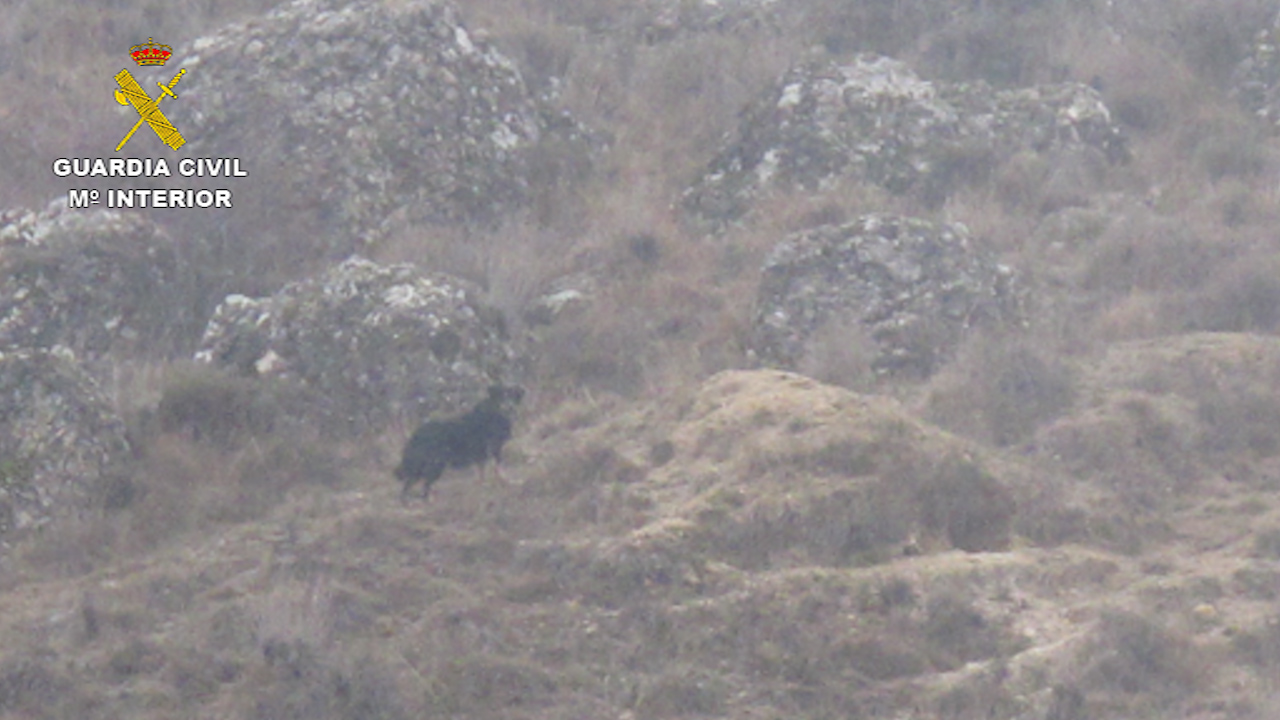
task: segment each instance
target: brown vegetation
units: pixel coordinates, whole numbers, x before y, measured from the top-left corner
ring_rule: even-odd
[[[431,505],[399,507],[390,470],[406,427],[351,443],[318,439],[287,390],[178,361],[120,369],[115,401],[130,423],[134,463],[103,483],[93,512],[43,528],[0,554],[0,717],[523,718],[736,716],[1010,718],[1273,717],[1280,635],[1273,605],[1280,592],[1280,366],[1274,137],[1228,97],[1230,75],[1274,10],[1260,0],[1105,3],[920,3],[810,1],[780,21],[699,29],[633,21],[657,2],[479,0],[462,11],[519,65],[527,83],[608,138],[592,167],[570,164],[549,146],[535,159],[537,190],[529,211],[494,228],[403,228],[371,252],[457,274],[485,287],[525,350],[529,397],[514,432],[508,481],[441,484]],[[931,192],[903,198],[854,181],[762,198],[750,223],[707,237],[677,212],[680,194],[711,158],[742,108],[806,53],[841,58],[866,50],[895,53],[928,77],[1013,86],[1070,79],[1095,83],[1131,139],[1132,159],[1114,168],[1027,151],[1002,162],[957,146]],[[1038,300],[1030,327],[974,338],[928,382],[892,384],[874,374],[864,328],[836,321],[825,326],[796,374],[739,371],[761,259],[784,234],[871,211],[959,221],[1028,278]],[[16,1],[0,31],[0,197],[33,207],[68,189],[47,170],[52,157],[101,155],[118,140],[102,73],[147,35],[175,45],[275,4],[246,0],[234,3],[118,2],[107,8]],[[579,274],[595,279],[583,305],[545,323],[523,314],[556,281]],[[31,468],[0,460],[0,485],[20,484]],[[704,4],[672,3],[683,18]]]

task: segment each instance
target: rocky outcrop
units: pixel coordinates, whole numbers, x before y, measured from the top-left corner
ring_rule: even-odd
[[[0,348],[61,348],[93,366],[99,361],[144,356],[159,357],[183,346],[189,350],[203,322],[185,294],[192,291],[190,273],[166,231],[138,213],[103,210],[68,210],[65,201],[56,201],[42,211],[16,210],[0,214]]]
[[[103,505],[120,506],[127,504],[129,483],[114,471],[127,459],[130,447],[125,434],[125,426],[102,395],[97,386],[65,353],[34,349],[0,350],[0,541],[6,542],[20,532],[44,525],[52,519]]]
[[[873,182],[897,193],[914,193],[929,205],[939,204],[960,184],[987,177],[998,164],[1021,151],[1044,153],[1065,151],[1099,155],[1113,162],[1126,158],[1125,141],[1095,89],[1075,82],[996,92],[983,83],[934,83],[919,78],[905,63],[886,57],[863,54],[850,64],[812,63],[794,68],[758,102],[748,108],[734,138],[713,161],[702,178],[686,192],[683,203],[688,212],[717,226],[744,217],[760,194],[773,189],[816,191],[844,178]]]
[[[1253,44],[1250,54],[1237,67],[1232,78],[1232,94],[1243,107],[1274,129],[1280,124],[1280,46],[1277,42],[1280,19],[1279,14],[1269,27],[1259,30]]]
[[[354,256],[315,278],[291,284],[269,298],[230,296],[218,307],[206,330],[197,359],[249,374],[298,384],[306,397],[308,420],[333,432],[360,433],[380,426],[395,418],[416,420],[441,409],[460,407],[480,396],[488,385],[509,379],[516,355],[507,340],[502,313],[478,301],[479,289],[466,281],[440,274],[425,273],[408,264],[382,266]]]
[[[984,323],[1017,324],[1024,320],[1023,298],[1012,271],[977,249],[964,226],[937,224],[925,220],[870,214],[845,225],[828,225],[795,234],[775,247],[765,262],[753,328],[752,353],[767,365],[796,368],[812,350],[818,332],[831,322],[850,330],[847,336],[837,333],[822,342],[857,342],[857,335],[874,344],[870,365],[878,373],[921,377],[931,374],[969,330]]]
[[[398,221],[465,223],[492,220],[525,205],[530,193],[531,154],[546,137],[554,137],[561,152],[574,147],[560,136],[576,134],[578,125],[537,105],[513,64],[464,26],[454,5],[426,0],[392,3],[371,1],[297,0],[246,24],[234,25],[178,50],[179,66],[187,70],[176,100],[165,111],[189,140],[182,152],[200,156],[241,158],[249,178],[204,180],[205,184],[234,189],[235,214],[185,213],[215,224],[230,249],[228,260],[248,255],[247,263],[269,261],[285,268],[298,259],[341,258],[376,239]]]

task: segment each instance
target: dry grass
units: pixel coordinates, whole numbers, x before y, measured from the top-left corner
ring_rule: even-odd
[[[287,417],[290,411],[280,406],[281,395],[247,379],[234,377],[208,366],[181,363],[155,370],[161,376],[159,398],[150,406],[144,396],[123,401],[121,412],[132,420],[129,434],[136,456],[99,483],[96,509],[83,517],[57,522],[17,548],[13,570],[28,577],[80,576],[124,559],[183,542],[227,526],[265,517],[295,489],[337,488],[345,482],[345,449],[321,440]]]
[[[923,3],[810,1],[794,26],[646,37],[608,31],[638,4],[609,0],[481,0],[461,10],[519,64],[531,88],[553,96],[607,139],[591,167],[567,164],[552,148],[534,162],[539,189],[530,213],[489,229],[406,228],[376,249],[380,260],[407,260],[481,283],[527,350],[531,416],[512,444],[510,480],[479,483],[462,473],[447,476],[430,503],[397,507],[386,461],[393,439],[355,448],[322,444],[291,422],[288,398],[264,395],[246,381],[173,364],[119,368],[113,394],[131,421],[138,459],[102,496],[103,512],[14,549],[0,568],[9,611],[0,638],[0,709],[3,717],[138,717],[407,718],[439,713],[484,718],[778,714],[811,718],[889,714],[909,687],[919,713],[956,720],[1044,712],[1053,719],[1184,716],[1191,693],[1219,701],[1221,675],[1245,673],[1236,698],[1280,664],[1277,624],[1258,619],[1280,591],[1269,566],[1278,549],[1267,469],[1280,452],[1275,377],[1186,375],[1177,389],[1080,386],[1079,369],[1116,341],[1196,330],[1276,333],[1274,143],[1224,95],[1225,77],[1270,12],[1260,0],[1178,0],[1143,23],[1062,3],[1000,2],[955,18]],[[871,460],[847,433],[804,447],[817,403],[777,427],[758,412],[749,444],[708,424],[696,443],[671,432],[692,410],[678,399],[717,371],[739,366],[761,259],[786,233],[873,210],[964,222],[1005,261],[1023,268],[1044,300],[1026,337],[979,339],[927,386],[916,408],[991,455],[956,452]],[[805,52],[847,55],[866,49],[895,52],[937,76],[1002,83],[1093,78],[1132,139],[1133,162],[1105,170],[1025,153],[998,167],[958,149],[947,182],[963,186],[942,206],[846,181],[814,194],[763,197],[743,225],[712,239],[685,225],[676,200],[733,128],[738,110]],[[0,32],[0,197],[33,206],[67,190],[48,174],[49,159],[66,154],[97,156],[118,139],[100,72],[147,35],[175,45],[273,2],[64,4],[27,2],[14,3]],[[1155,608],[1097,617],[1098,597],[1137,603],[1152,542],[1178,560],[1161,566],[1166,583],[1220,571],[1230,639],[1186,637]],[[1231,513],[1209,530],[1177,520],[1217,468],[1262,467],[1218,491],[1257,493],[1257,537],[1237,538]],[[853,329],[834,326],[803,366],[819,380],[879,393]],[[597,285],[585,309],[546,326],[527,327],[521,314],[554,280],[589,273]],[[1074,476],[1059,485],[1047,455],[1015,482],[1003,467],[1011,453],[1061,450]],[[1239,717],[1266,717],[1262,691],[1253,708],[1223,704]],[[1011,689],[1052,681],[1053,691],[1033,700]],[[925,442],[904,422],[893,448]],[[1058,664],[1037,666],[1029,642]],[[649,416],[635,409],[650,400],[667,409]]]
[[[1115,707],[1143,713],[1155,712],[1211,683],[1214,672],[1213,659],[1196,650],[1187,637],[1140,616],[1121,612],[1104,614],[1097,629],[1093,646],[1082,653],[1078,688],[1088,695],[1102,696]]]
[[[926,416],[941,426],[997,446],[1015,445],[1030,438],[1038,427],[1065,413],[1073,403],[1076,391],[1072,368],[1069,364],[1040,350],[1027,339],[984,337],[974,340],[951,366],[934,379],[927,401]]]

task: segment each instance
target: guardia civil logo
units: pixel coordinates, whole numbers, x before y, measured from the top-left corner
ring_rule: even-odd
[[[67,208],[85,209],[103,205],[111,209],[232,209],[232,190],[228,187],[173,188],[162,182],[163,187],[73,187],[68,189]],[[181,68],[168,82],[158,81],[159,93],[153,98],[127,67],[113,76],[118,88],[113,91],[119,105],[133,108],[137,118],[115,148],[118,154],[145,124],[156,137],[172,150],[176,151],[188,144],[183,135],[166,116],[160,106],[167,98],[178,99],[174,89],[188,71]],[[168,178],[172,176],[171,161],[163,157],[153,158],[124,157],[118,155],[108,158],[56,158],[51,165],[55,177],[84,179],[109,178]],[[249,175],[237,157],[183,157],[176,161],[177,173],[184,177],[217,178],[245,178]],[[163,67],[173,55],[173,48],[149,38],[147,43],[131,46],[130,55],[139,70]]]
[[[139,117],[133,126],[116,147],[118,153],[142,125],[147,124],[163,142],[173,150],[177,150],[186,142],[182,135],[163,113],[159,106],[166,97],[178,98],[173,89],[185,73],[186,69],[180,69],[168,84],[157,82],[161,92],[154,101],[146,92],[126,67],[115,75],[114,79],[119,86],[115,91],[115,100],[122,105],[132,105]],[[171,45],[156,44],[152,38],[148,38],[148,44],[132,46],[130,55],[139,67],[164,66],[173,53]]]

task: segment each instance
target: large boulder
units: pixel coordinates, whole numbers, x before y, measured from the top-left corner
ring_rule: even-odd
[[[57,517],[73,516],[96,507],[126,505],[130,485],[118,471],[129,456],[130,448],[123,423],[94,382],[66,353],[36,349],[0,350],[0,541],[7,542],[23,532],[40,526]]]
[[[480,289],[461,279],[422,271],[407,263],[383,266],[355,256],[314,278],[290,284],[272,296],[258,299],[235,295],[226,298],[210,321],[196,359],[301,388],[309,421],[332,432],[362,433],[395,419],[418,419],[444,408],[456,408],[481,395],[489,384],[511,382],[515,353],[507,339],[502,313],[479,301]]]
[[[746,216],[757,197],[771,189],[817,191],[845,178],[872,182],[897,193],[915,192],[926,204],[939,204],[962,182],[987,176],[994,167],[1020,152],[1049,153],[1073,152],[1094,156],[1103,163],[1122,160],[1127,153],[1123,137],[1095,89],[1075,82],[996,92],[983,83],[934,83],[921,79],[904,63],[884,56],[862,55],[847,65],[821,61],[792,68],[763,98],[748,108],[734,138],[716,157],[701,179],[684,194],[684,207],[699,218],[718,226]]]
[[[869,343],[871,368],[878,373],[921,378],[932,373],[968,331],[982,324],[1016,325],[1025,321],[1024,299],[1012,270],[978,249],[963,225],[884,215],[867,215],[847,224],[823,226],[797,233],[777,245],[766,259],[757,298],[751,351],[760,361],[775,367],[798,368],[813,351],[815,343]],[[819,333],[829,326],[839,332]]]
[[[105,210],[68,210],[65,200],[58,200],[42,211],[16,210],[0,213],[0,348],[63,348],[94,367],[101,361],[163,356],[179,348],[189,351],[203,322],[186,294],[191,290],[191,274],[167,233],[140,213]]]
[[[299,260],[339,260],[405,222],[472,223],[492,221],[525,206],[530,197],[531,173],[548,169],[540,143],[551,137],[561,152],[579,147],[561,141],[577,132],[577,124],[543,107],[532,97],[514,65],[464,26],[453,4],[424,0],[390,3],[370,0],[297,0],[244,24],[233,25],[178,50],[176,67],[186,68],[176,100],[166,104],[164,110],[188,140],[181,155],[240,158],[249,178],[182,179],[183,186],[230,187],[236,210],[200,210],[168,215],[176,222],[191,223],[192,237],[209,236],[214,260],[229,265],[225,270],[259,277],[265,268],[278,268],[286,277]]]

